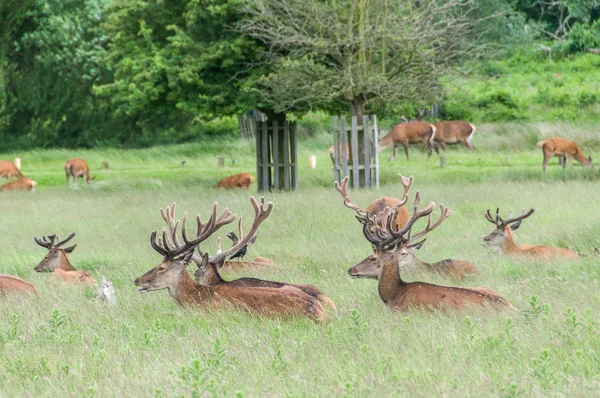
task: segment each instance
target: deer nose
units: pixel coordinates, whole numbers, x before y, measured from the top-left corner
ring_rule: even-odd
[[[138,286],[139,282],[139,278],[136,278],[134,282],[134,285],[137,286]]]

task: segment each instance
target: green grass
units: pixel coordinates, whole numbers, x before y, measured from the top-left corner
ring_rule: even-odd
[[[34,299],[8,298],[0,302],[0,384],[3,396],[286,396],[558,396],[595,396],[600,386],[599,294],[597,257],[591,256],[600,236],[598,171],[576,167],[563,173],[554,160],[545,177],[541,175],[541,151],[534,145],[511,150],[522,135],[508,132],[502,140],[492,126],[481,128],[473,143],[481,150],[476,154],[450,149],[445,168],[415,149],[409,164],[400,155],[394,163],[387,162],[390,150],[382,153],[382,190],[353,193],[353,201],[364,206],[380,195],[397,196],[400,192],[395,173],[413,174],[424,203],[432,200],[446,204],[455,214],[430,234],[418,257],[430,262],[448,257],[473,261],[482,272],[478,279],[456,282],[428,274],[404,275],[406,279],[467,286],[490,286],[513,303],[518,311],[499,313],[470,309],[460,313],[390,312],[379,299],[375,281],[350,279],[345,271],[371,252],[359,226],[332,186],[326,136],[301,144],[300,191],[292,194],[270,193],[264,195],[276,205],[272,216],[266,221],[248,255],[262,255],[277,261],[282,272],[254,271],[246,275],[316,285],[336,302],[338,310],[324,326],[307,320],[265,319],[229,309],[217,312],[181,310],[164,291],[139,295],[132,281],[161,261],[148,243],[150,232],[163,226],[158,209],[176,200],[179,214],[186,210],[206,216],[214,200],[248,220],[252,214],[247,192],[213,190],[216,180],[232,172],[253,171],[253,150],[249,143],[230,143],[224,150],[192,144],[132,151],[80,151],[54,150],[4,154],[3,158],[22,157],[25,173],[41,182],[37,192],[0,194],[0,272],[19,276],[37,285],[41,297]],[[566,246],[589,255],[579,262],[547,262],[513,261],[498,253],[489,253],[480,245],[481,237],[493,228],[482,216],[487,207],[504,210],[533,207],[537,210],[515,233],[516,242]],[[118,306],[110,308],[94,303],[94,289],[78,289],[53,283],[49,275],[32,271],[46,251],[33,242],[33,236],[56,233],[63,236],[75,230],[77,248],[70,257],[76,268],[88,270],[98,281],[105,274],[117,288]],[[98,179],[95,185],[67,189],[62,169],[65,159],[76,155],[87,159]],[[309,154],[317,154],[319,167],[312,171],[305,166]],[[227,156],[227,170],[216,169],[219,154]],[[539,125],[519,127],[545,137]],[[110,161],[109,172],[98,171],[101,161]],[[215,238],[202,247],[212,251]],[[581,149],[594,156],[595,146]]]

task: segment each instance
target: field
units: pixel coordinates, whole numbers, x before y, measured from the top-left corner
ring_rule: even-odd
[[[269,257],[279,264],[281,272],[254,271],[244,274],[268,279],[315,284],[336,302],[338,311],[326,325],[300,319],[267,319],[228,309],[217,312],[183,310],[163,291],[140,295],[132,282],[162,260],[149,246],[149,233],[164,226],[158,209],[176,201],[179,215],[185,210],[206,217],[214,200],[248,220],[253,216],[247,192],[214,190],[217,179],[235,172],[254,172],[252,143],[223,141],[154,148],[134,151],[104,150],[77,151],[49,150],[1,154],[0,158],[22,157],[24,173],[40,182],[37,192],[0,194],[0,272],[19,276],[36,285],[41,295],[36,299],[8,298],[0,302],[0,384],[3,396],[519,396],[595,396],[600,388],[599,266],[593,248],[600,247],[599,168],[562,170],[553,159],[544,177],[541,171],[542,154],[534,143],[549,135],[577,138],[584,153],[596,158],[600,140],[595,126],[537,125],[481,126],[473,142],[480,150],[475,154],[452,148],[447,152],[447,167],[440,168],[438,160],[413,147],[408,164],[401,153],[393,163],[386,161],[392,150],[382,152],[381,191],[352,193],[354,202],[364,206],[380,195],[399,196],[396,173],[416,176],[413,191],[421,190],[422,202],[445,203],[455,214],[431,234],[418,256],[427,262],[448,258],[471,260],[479,267],[482,276],[457,283],[431,274],[403,275],[406,281],[419,280],[441,284],[492,287],[516,306],[516,312],[479,311],[473,308],[458,313],[424,312],[392,313],[379,299],[375,281],[350,278],[345,271],[371,252],[351,211],[344,206],[332,183],[328,149],[331,137],[320,136],[300,144],[300,190],[296,193],[268,193],[264,196],[276,205],[273,214],[263,225],[249,254]],[[509,210],[534,207],[536,211],[515,233],[515,241],[569,247],[587,256],[578,262],[515,261],[481,247],[481,236],[494,229],[483,217],[485,209],[499,207],[505,215]],[[105,274],[117,288],[118,306],[105,308],[94,301],[95,289],[79,289],[53,283],[49,275],[32,271],[46,251],[33,242],[33,237],[57,233],[64,237],[73,230],[78,247],[69,258],[76,268],[90,271],[98,281]],[[65,160],[74,155],[86,158],[97,178],[93,185],[67,188],[62,169]],[[311,170],[305,165],[310,154],[318,154],[318,169]],[[226,156],[227,169],[217,169],[217,156]],[[109,161],[109,171],[100,171],[102,161]],[[215,238],[202,247],[212,252]]]

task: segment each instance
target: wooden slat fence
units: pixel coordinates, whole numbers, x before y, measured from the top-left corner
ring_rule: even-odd
[[[282,123],[275,121],[271,122],[265,121],[263,122],[256,122],[256,147],[258,191],[271,191],[275,190],[294,191],[298,190],[297,138],[296,131],[296,123],[285,121]]]

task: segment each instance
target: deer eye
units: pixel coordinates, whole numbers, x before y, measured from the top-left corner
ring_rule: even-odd
[[[167,269],[166,268],[165,266],[161,266],[157,268],[157,271],[159,272],[163,272]]]

